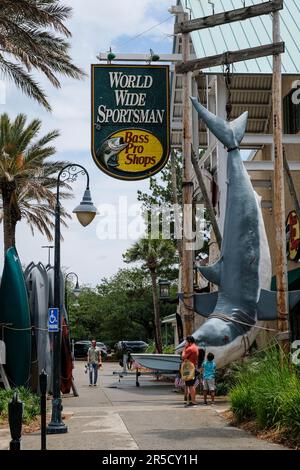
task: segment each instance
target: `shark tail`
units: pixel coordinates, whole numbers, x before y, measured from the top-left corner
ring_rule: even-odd
[[[215,115],[209,111],[202,105],[199,102],[195,97],[190,97],[191,100],[201,119],[205,122],[207,126],[211,131],[217,138],[219,140],[229,149],[233,149],[237,148],[242,140],[246,130],[248,116],[248,112],[245,112],[240,116],[232,122],[228,122]]]

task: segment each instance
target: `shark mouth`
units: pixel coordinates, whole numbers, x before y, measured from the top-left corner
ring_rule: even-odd
[[[108,167],[115,168],[119,166],[119,153],[127,147],[128,143],[124,143],[123,137],[114,137],[116,138],[111,138],[104,141],[99,149],[97,150],[96,155],[97,158],[104,162],[105,166]]]
[[[255,326],[256,320],[256,315],[249,314],[239,309],[232,309],[232,313],[230,315],[219,312],[216,311],[209,316],[207,321],[201,325],[199,329],[194,332],[193,336],[198,347],[210,348],[211,347],[222,347],[233,342],[238,338],[248,334],[251,329]],[[184,343],[180,343],[175,350],[179,350],[183,347]]]

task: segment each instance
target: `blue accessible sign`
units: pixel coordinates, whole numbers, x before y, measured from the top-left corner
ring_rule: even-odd
[[[48,311],[48,332],[58,332],[59,330],[58,320],[59,314],[59,309],[57,308],[49,308]]]

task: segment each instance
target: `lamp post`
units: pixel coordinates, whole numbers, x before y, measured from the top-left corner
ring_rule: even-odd
[[[47,248],[48,250],[48,264],[50,267],[51,262],[50,264],[51,260],[50,255],[51,249],[52,249],[55,247],[51,245],[47,245],[45,246],[40,247],[43,248]]]
[[[76,282],[75,286],[73,290],[73,294],[77,297],[78,297],[81,291],[79,284],[78,274],[77,276],[77,274],[73,272],[70,272],[65,275],[65,280],[66,282],[69,276],[72,276],[76,277]],[[65,306],[68,314],[68,300],[67,289],[65,289]]]
[[[51,421],[47,427],[47,434],[58,434],[67,432],[67,427],[62,421],[61,412],[62,410],[60,388],[60,377],[61,373],[60,369],[61,337],[61,317],[60,313],[61,303],[60,276],[60,220],[61,214],[60,197],[60,182],[75,182],[79,174],[86,175],[87,179],[87,185],[81,203],[73,210],[82,226],[86,226],[93,220],[97,212],[96,208],[92,203],[89,185],[89,174],[83,166],[76,164],[68,164],[59,173],[57,177],[57,185],[55,213],[54,270],[54,307],[58,308],[58,319],[59,331],[53,333],[53,388],[52,411]]]

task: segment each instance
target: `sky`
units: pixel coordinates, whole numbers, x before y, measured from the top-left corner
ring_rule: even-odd
[[[0,113],[7,112],[12,119],[20,112],[27,114],[28,120],[39,118],[43,123],[41,135],[53,129],[59,129],[61,135],[56,141],[57,159],[82,164],[90,174],[90,186],[94,204],[99,208],[99,214],[90,226],[83,228],[73,216],[66,229],[62,228],[61,261],[63,267],[78,274],[80,282],[94,287],[103,277],[113,276],[119,268],[126,267],[121,256],[140,234],[140,219],[133,218],[137,211],[137,189],[148,191],[148,181],[129,182],[115,179],[101,172],[93,162],[90,150],[91,125],[90,120],[90,64],[100,62],[95,58],[99,52],[107,52],[111,46],[113,52],[128,53],[148,53],[150,48],[156,53],[172,53],[173,16],[167,10],[177,1],[173,0],[65,0],[61,2],[73,7],[73,16],[66,24],[72,33],[71,44],[71,55],[75,64],[83,69],[89,75],[82,81],[61,78],[62,89],[57,90],[42,76],[37,73],[33,74],[45,91],[52,108],[51,114],[19,91],[12,82],[6,82],[6,104],[0,104]],[[17,228],[17,248],[22,264],[26,265],[32,261],[47,263],[49,252],[41,247],[50,243],[36,231],[33,237],[25,222],[20,222]],[[128,222],[131,228],[129,235],[123,234],[120,240],[117,233],[116,239],[108,240],[103,235],[103,217],[107,217],[107,209],[113,212],[110,223],[116,222],[119,213],[124,223],[127,214],[126,203],[129,208]],[[63,205],[71,212],[80,201],[87,181],[81,175],[73,185],[74,198]],[[3,231],[1,226],[0,235],[0,246],[3,246]],[[3,250],[0,249],[0,266],[3,265]]]

